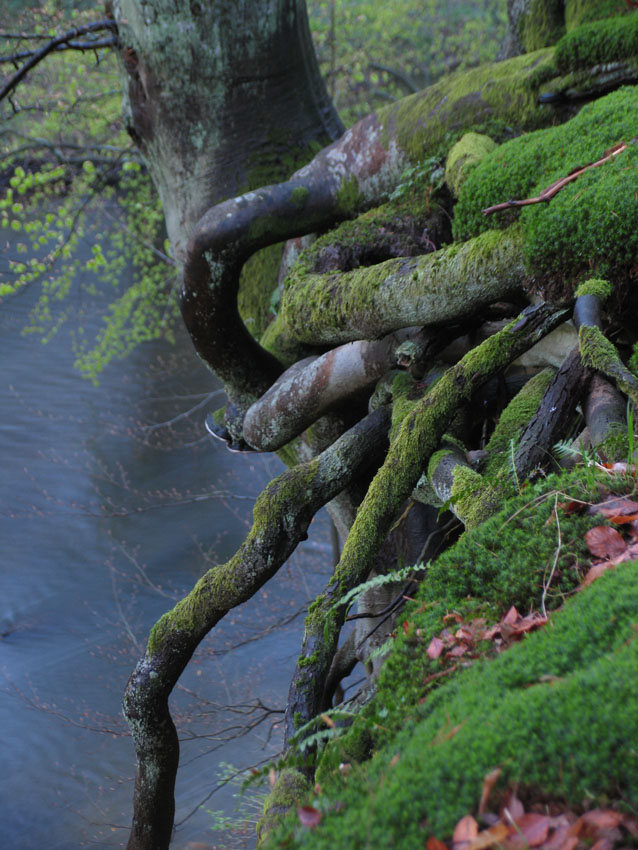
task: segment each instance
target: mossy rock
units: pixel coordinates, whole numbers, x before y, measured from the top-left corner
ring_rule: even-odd
[[[562,547],[548,608],[569,599],[551,617],[551,624],[497,655],[489,642],[480,643],[479,657],[463,669],[461,665],[436,679],[431,676],[452,667],[452,661],[430,660],[425,652],[432,637],[450,624],[449,614],[455,611],[465,622],[479,615],[493,623],[515,602],[523,612],[537,607],[557,548],[555,509],[557,500],[580,499],[599,500],[609,492],[628,492],[634,483],[623,479],[600,478],[591,469],[552,478],[513,499],[502,512],[463,539],[430,567],[416,601],[401,618],[406,622],[380,675],[379,690],[342,738],[333,740],[325,750],[320,767],[321,794],[308,800],[324,812],[320,825],[314,830],[299,830],[292,816],[269,845],[316,848],[395,848],[405,850],[423,846],[430,835],[447,840],[459,818],[477,809],[485,774],[500,766],[502,773],[494,796],[515,784],[523,800],[552,799],[572,807],[621,802],[632,810],[638,803],[638,709],[634,683],[638,660],[638,562],[621,564],[584,590],[571,594],[590,562],[582,538],[587,525],[601,524],[601,517],[561,513]],[[371,758],[352,759],[366,730],[375,749]],[[348,771],[338,769],[344,760],[351,765]]]
[[[573,170],[601,158],[618,141],[630,141],[635,135],[635,116],[638,110],[638,88],[625,87],[583,108],[577,116],[563,125],[530,133],[507,142],[483,159],[471,173],[462,188],[453,223],[454,238],[462,241],[490,228],[506,226],[519,216],[523,229],[527,272],[541,279],[565,274],[572,283],[593,276],[623,279],[631,273],[638,250],[638,231],[632,226],[638,214],[638,197],[635,191],[635,168],[638,161],[638,147],[630,143],[628,149],[603,166],[590,170],[564,188],[550,201],[487,216],[482,213],[483,209],[510,199],[537,197],[541,190]]]

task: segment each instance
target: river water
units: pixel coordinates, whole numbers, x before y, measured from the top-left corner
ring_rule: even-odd
[[[0,849],[51,850],[124,846],[130,821],[134,754],[120,710],[121,695],[152,622],[190,588],[208,565],[228,559],[249,529],[253,501],[265,483],[283,468],[274,456],[228,454],[223,445],[204,436],[204,414],[222,404],[214,382],[181,332],[175,345],[147,343],[126,360],[109,367],[96,388],[73,372],[70,337],[63,330],[47,344],[21,333],[37,293],[33,288],[0,305],[0,458],[0,733],[3,741],[0,780]],[[212,832],[213,818],[206,810],[234,811],[236,789],[229,783],[216,790],[226,771],[255,764],[278,752],[280,713],[253,710],[258,701],[269,709],[282,710],[301,635],[304,607],[325,583],[330,560],[326,517],[318,516],[309,539],[273,581],[243,608],[231,613],[202,646],[182,679],[172,704],[183,744],[178,784],[175,849],[251,846],[251,831]]]

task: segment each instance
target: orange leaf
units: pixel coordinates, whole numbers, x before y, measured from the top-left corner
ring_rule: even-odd
[[[434,836],[430,836],[426,843],[426,850],[448,850],[447,846],[441,841]]]
[[[485,812],[489,798],[494,786],[501,774],[501,769],[498,767],[488,773],[484,777],[478,811],[479,816]]]
[[[321,812],[312,806],[301,806],[297,808],[298,818],[302,825],[311,829],[317,826],[321,820]]]
[[[472,840],[464,846],[464,850],[485,850],[493,845],[502,843],[510,832],[510,828],[500,822],[481,832]]]
[[[585,535],[585,541],[591,554],[600,558],[612,558],[621,554],[627,547],[627,545],[617,530],[608,526],[599,526],[589,529]]]
[[[458,822],[454,830],[452,840],[454,845],[460,844],[471,841],[473,839],[477,836],[479,831],[477,821],[470,815],[466,815]]]

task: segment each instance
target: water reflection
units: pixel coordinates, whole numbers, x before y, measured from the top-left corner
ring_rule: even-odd
[[[0,672],[0,722],[4,768],[0,780],[2,845],[17,850],[71,850],[88,846],[117,847],[125,844],[132,790],[133,752],[119,708],[122,691],[152,622],[191,586],[207,566],[230,557],[247,531],[254,497],[281,466],[271,457],[233,455],[203,436],[203,413],[218,406],[211,380],[182,335],[175,349],[149,343],[126,362],[110,368],[97,389],[72,372],[70,342],[62,333],[46,346],[19,333],[35,293],[26,292],[3,305],[0,314],[0,393],[2,400],[0,435],[3,471],[0,483]],[[175,694],[174,708],[183,741],[175,847],[230,845],[208,830],[212,821],[205,808],[231,810],[234,790],[226,786],[207,799],[217,784],[221,762],[245,767],[269,756],[278,748],[277,714],[253,711],[256,700],[269,709],[282,709],[299,642],[303,607],[325,582],[328,554],[326,520],[319,517],[304,548],[255,599],[229,616],[199,650]],[[246,736],[235,739],[238,726],[254,723],[264,717]]]

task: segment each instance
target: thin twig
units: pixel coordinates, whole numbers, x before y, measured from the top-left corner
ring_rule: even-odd
[[[546,597],[552,582],[556,569],[562,546],[562,540],[560,523],[557,508],[558,493],[556,493],[555,498],[554,514],[556,519],[557,529],[557,545],[551,570],[548,578],[543,587],[543,591],[541,601],[541,610],[543,617],[547,619],[547,615],[545,603]]]
[[[520,200],[510,200],[487,208],[482,211],[486,216],[492,213],[510,208],[548,202],[564,187],[587,171],[600,166],[606,163],[628,148],[627,142],[621,142],[607,150],[601,159],[578,168],[573,171],[568,175],[556,181],[541,191],[537,197]]]
[[[54,51],[61,45],[69,42],[81,35],[106,29],[117,32],[116,22],[109,20],[102,20],[82,27],[78,27],[62,35],[55,37],[26,61],[8,81],[0,91],[0,101],[9,95],[32,68],[38,64],[50,53]]]

